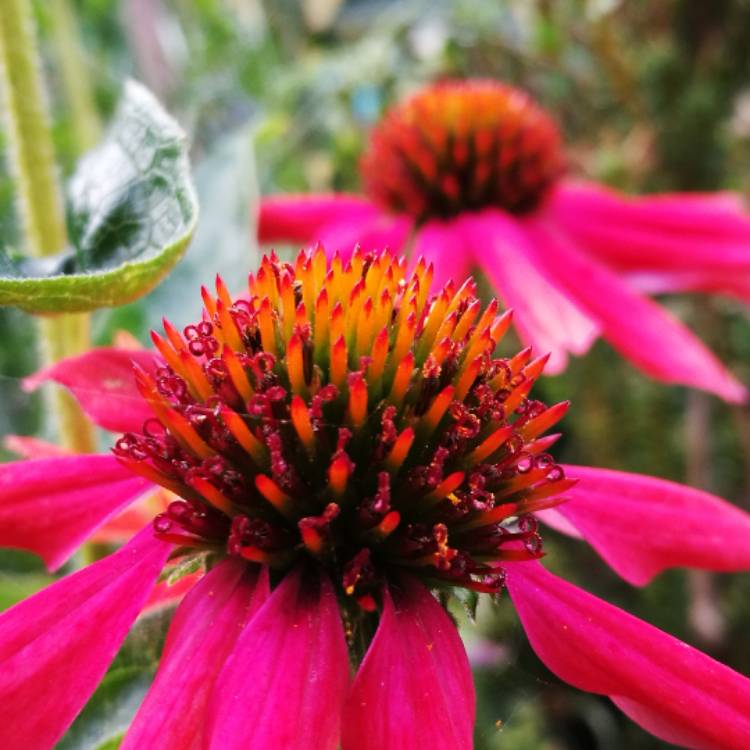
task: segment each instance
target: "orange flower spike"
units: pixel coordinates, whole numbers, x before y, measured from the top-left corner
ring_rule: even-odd
[[[345,337],[346,330],[345,313],[341,302],[336,302],[330,316],[330,338],[332,344],[341,337]]]
[[[225,345],[222,352],[222,359],[226,367],[233,385],[243,399],[247,402],[252,398],[254,391],[243,366],[234,350]]]
[[[203,401],[208,401],[214,393],[214,391],[203,369],[197,360],[186,350],[181,350],[178,355],[180,360],[182,372],[185,373],[185,379],[189,389]]]
[[[390,360],[392,367],[398,367],[410,350],[413,343],[417,327],[417,317],[415,313],[411,312],[400,328],[394,345]]]
[[[421,365],[425,360],[429,354],[435,340],[436,335],[447,314],[447,310],[450,300],[444,289],[433,303],[428,315],[421,335],[419,341],[419,347],[417,353],[417,362]]]
[[[422,417],[419,424],[419,433],[426,433],[434,431],[447,411],[454,396],[455,388],[449,385],[444,388],[435,398],[427,411]]]
[[[394,296],[388,287],[381,292],[376,308],[375,329],[377,330],[385,326],[390,328],[392,316],[394,300]]]
[[[477,357],[483,354],[491,354],[496,346],[491,334],[490,328],[486,328],[479,336],[472,338],[472,344],[464,349],[462,360],[464,368],[469,363],[473,362]]]
[[[366,300],[365,286],[364,279],[360,279],[354,286],[350,294],[348,303],[345,310],[345,329],[348,343],[351,349],[355,350],[357,329],[360,318],[360,315]]]
[[[258,474],[255,478],[255,483],[256,487],[260,493],[279,513],[288,518],[295,519],[295,513],[292,498],[283,491],[274,480],[264,474]]]
[[[205,442],[199,435],[187,419],[178,412],[168,407],[165,407],[157,412],[161,422],[167,426],[177,439],[181,442],[194,454],[203,459],[208,458],[216,454],[216,451]]]
[[[217,316],[221,327],[215,327],[214,334],[221,334],[222,341],[239,352],[244,349],[244,345],[231,313],[230,306],[227,306],[223,298],[220,297],[216,302]]]
[[[365,423],[367,418],[368,396],[367,386],[363,376],[358,371],[350,374],[348,378],[349,394],[349,416],[355,429],[360,429]]]
[[[258,314],[258,325],[260,330],[262,347],[265,351],[275,355],[277,350],[274,314],[270,299],[266,296],[262,300]]]
[[[455,337],[455,330],[459,320],[459,316],[457,311],[454,311],[444,319],[435,337],[435,342],[441,342],[446,338],[451,339]]]
[[[472,337],[479,332],[483,331],[490,326],[491,334],[499,306],[498,300],[493,298],[477,322],[471,335]],[[460,341],[469,331],[461,331],[457,330],[454,335],[455,339]],[[470,338],[468,343],[470,344],[472,339]]]
[[[326,255],[323,247],[319,243],[313,252],[311,264],[312,268],[312,275],[314,283],[314,294],[319,296],[324,287],[324,283],[328,271]]]
[[[481,307],[481,301],[476,299],[472,302],[471,302],[457,324],[455,328],[453,336],[456,341],[462,341],[469,331],[470,328],[477,316]],[[481,331],[483,326],[478,326]]]
[[[282,308],[280,318],[281,318],[283,333],[283,340],[289,343],[294,326],[296,315],[296,307],[295,296],[293,286],[293,279],[290,273],[282,273],[280,284],[280,293]]]
[[[307,387],[304,376],[303,351],[303,341],[299,334],[294,332],[289,340],[286,351],[286,362],[288,375],[292,393],[297,394],[307,394]]]
[[[528,346],[523,349],[515,355],[507,362],[513,376],[517,374],[528,364],[531,359],[532,351],[532,347]]]
[[[207,313],[210,319],[212,319],[216,313],[216,301],[207,288],[208,287],[201,285],[201,296]]]
[[[304,306],[305,311],[309,311],[311,318],[315,312],[315,288],[313,276],[312,258],[303,252],[298,255],[298,268],[296,272],[296,277],[301,286],[302,298],[301,302]],[[299,311],[299,304],[297,308]]]
[[[474,296],[476,289],[476,284],[472,277],[468,277],[453,296],[449,291],[449,297],[451,301],[446,314],[449,314],[458,308],[465,299]],[[452,288],[453,286],[452,281],[450,283]]]
[[[328,480],[329,486],[334,495],[337,499],[341,498],[345,494],[349,477],[352,467],[349,459],[345,456],[337,456],[332,461],[328,470]]]
[[[441,482],[438,485],[434,490],[423,497],[422,500],[430,504],[434,504],[442,500],[459,488],[465,479],[465,472],[461,471],[457,471],[452,473]]]
[[[497,429],[483,441],[470,453],[465,457],[465,466],[470,467],[483,462],[499,449],[514,433],[514,429],[513,425],[507,425]]]
[[[504,408],[508,414],[512,413],[523,401],[527,397],[533,386],[538,376],[542,371],[550,355],[548,354],[535,360],[526,367],[521,374],[514,375],[511,384],[517,379],[521,380],[504,402]]]
[[[457,377],[455,396],[455,400],[462,401],[465,399],[480,373],[485,359],[484,355],[479,355],[467,366],[463,368],[463,370]]]
[[[418,298],[419,309],[423,309],[427,302],[428,295],[432,285],[432,280],[434,276],[434,267],[431,262],[424,273],[420,274],[420,292]]]
[[[372,349],[371,356],[371,360],[367,370],[367,379],[370,386],[375,392],[380,392],[380,383],[383,376],[388,351],[389,339],[387,325],[380,330],[375,338]]]
[[[233,301],[229,292],[221,276],[217,274],[215,280],[215,285],[218,299],[222,302],[226,309],[228,310],[232,307]]]
[[[222,492],[207,480],[199,476],[192,476],[188,481],[189,485],[194,489],[210,504],[230,517],[235,515],[232,503]]]
[[[394,510],[387,513],[380,522],[376,526],[369,530],[368,535],[372,537],[377,541],[383,541],[397,529],[401,520],[401,514]]]
[[[151,331],[151,339],[154,345],[170,367],[177,373],[184,377],[185,373],[183,371],[181,362],[178,354],[167,341],[160,336],[156,331]]]
[[[508,310],[494,320],[491,327],[491,335],[496,344],[500,342],[510,328],[513,318],[513,310]]]
[[[260,466],[265,466],[268,462],[268,454],[265,446],[251,431],[241,416],[226,405],[222,405],[220,413],[223,422],[242,448],[252,458],[254,462]]]
[[[387,262],[384,255],[379,255],[374,258],[369,267],[365,276],[365,288],[367,296],[376,299],[384,271],[384,264]]]
[[[315,436],[308,408],[303,398],[298,395],[293,395],[291,403],[290,410],[293,426],[308,453],[312,456],[315,450]]]
[[[568,410],[570,405],[570,401],[563,401],[550,407],[537,416],[532,418],[519,429],[519,433],[524,440],[530,440],[537,437],[549,429],[562,419]]]
[[[301,301],[297,306],[295,313],[294,322],[295,326],[304,329],[310,326],[310,321],[307,315],[307,307],[304,301]]]
[[[342,392],[346,383],[346,378],[348,366],[348,360],[346,340],[343,336],[339,336],[339,338],[332,343],[330,353],[330,381]]]
[[[391,449],[383,461],[385,467],[389,473],[394,474],[398,472],[407,456],[415,439],[415,433],[412,427],[406,427],[398,436]]]
[[[162,321],[163,327],[168,340],[174,349],[178,352],[187,348],[184,339],[178,330],[167,320],[163,318]]]
[[[326,353],[328,348],[329,330],[329,302],[328,291],[324,288],[319,294],[315,304],[314,337],[314,359],[318,364],[322,364],[324,360],[324,353]]]
[[[358,358],[364,355],[369,355],[375,327],[375,319],[374,306],[372,298],[368,297],[363,306],[357,320],[356,331],[356,335],[355,356]]]
[[[392,404],[400,408],[409,385],[414,369],[415,364],[413,352],[409,351],[401,360],[398,365],[389,395],[387,400]]]
[[[430,356],[434,361],[436,365],[441,365],[453,348],[453,341],[447,336],[439,340],[439,342],[432,351]]]
[[[330,263],[330,268],[325,277],[325,284],[329,290],[331,305],[344,299],[343,268],[341,259],[337,251],[333,256]]]

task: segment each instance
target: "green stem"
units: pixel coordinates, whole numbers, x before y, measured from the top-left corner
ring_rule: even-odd
[[[26,248],[31,255],[39,257],[56,254],[66,247],[67,239],[63,202],[57,179],[57,172],[42,79],[31,6],[29,0],[3,0],[0,15],[0,78],[5,97],[9,163],[18,187],[18,201]],[[63,315],[40,320],[43,359],[48,365],[62,357],[78,353],[88,346],[90,340],[88,315]],[[68,448],[90,452],[95,446],[93,430],[75,401],[66,393],[57,392],[53,403],[62,442]]]
[[[52,37],[56,51],[56,60],[58,64],[66,100],[71,110],[73,133],[78,153],[84,152],[98,143],[101,135],[101,121],[95,104],[90,77],[77,31],[74,16],[68,0],[50,0],[49,7],[51,18]]]

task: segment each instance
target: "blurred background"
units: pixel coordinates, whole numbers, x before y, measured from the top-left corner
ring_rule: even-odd
[[[164,315],[183,325],[197,317],[200,285],[219,271],[234,289],[242,287],[260,252],[253,239],[254,206],[260,194],[284,191],[358,190],[358,160],[370,128],[390,104],[424,83],[441,77],[489,76],[526,88],[555,116],[564,134],[571,171],[632,192],[730,188],[750,195],[750,3],[746,0],[667,0],[657,3],[609,0],[266,0],[39,0],[37,10],[59,159],[65,171],[96,141],[115,104],[125,78],[134,77],[149,86],[189,133],[201,209],[199,230],[184,260],[164,284],[135,304],[95,314],[96,342],[109,343],[116,330],[126,329],[143,341]],[[585,360],[574,360],[565,375],[542,380],[538,399],[573,401],[556,456],[565,461],[648,473],[704,487],[750,509],[750,412],[705,395],[650,382],[599,342]],[[476,624],[462,629],[475,664],[479,703],[476,739],[477,749],[572,750],[667,747],[622,717],[608,701],[567,688],[536,660],[507,601],[480,607]],[[641,591],[622,583],[584,544],[545,531],[548,565],[573,581],[750,675],[750,576],[665,573]],[[34,326],[25,314],[3,308],[0,317],[0,433],[45,435],[41,398],[22,392],[19,379],[36,369]],[[666,300],[746,383],[750,380],[750,317],[735,301],[685,296]],[[50,580],[32,555],[4,551],[0,557],[0,607],[6,607]],[[0,162],[0,237],[11,245],[16,232],[12,185]],[[76,735],[75,728],[59,747],[106,747]]]

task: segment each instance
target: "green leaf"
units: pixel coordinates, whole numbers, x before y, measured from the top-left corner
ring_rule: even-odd
[[[103,143],[83,158],[68,186],[68,219],[71,247],[55,256],[28,258],[13,250],[0,250],[0,304],[16,306],[33,313],[79,312],[126,303],[144,294],[155,286],[181,257],[196,226],[198,205],[188,166],[186,138],[182,130],[143,86],[129,81],[113,123]]]
[[[175,606],[157,608],[143,615],[137,620],[115,660],[94,694],[61,741],[56,745],[56,750],[116,750],[154,677],[166,635]]]

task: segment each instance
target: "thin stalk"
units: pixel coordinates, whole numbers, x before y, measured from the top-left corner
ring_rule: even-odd
[[[62,197],[59,187],[31,7],[29,0],[4,0],[0,17],[0,79],[5,98],[9,164],[18,187],[18,202],[26,249],[31,255],[39,257],[58,253],[67,245],[67,238]],[[88,316],[62,315],[43,319],[40,323],[41,350],[45,364],[50,364],[59,358],[77,353],[86,348],[90,340]],[[54,395],[53,410],[57,418],[61,442],[70,449],[83,452],[95,450],[94,430],[70,395],[59,390]]]
[[[684,432],[686,463],[686,479],[688,484],[708,491],[712,490],[711,459],[711,446],[710,441],[713,405],[712,397],[706,393],[698,391],[689,391],[685,415]],[[695,635],[709,648],[715,649],[722,644],[726,631],[726,625],[715,586],[715,576],[711,572],[702,570],[688,570],[687,577],[689,603],[688,608],[688,621]],[[703,339],[710,343],[711,333],[719,327],[717,317],[708,300],[694,306],[695,327]]]

